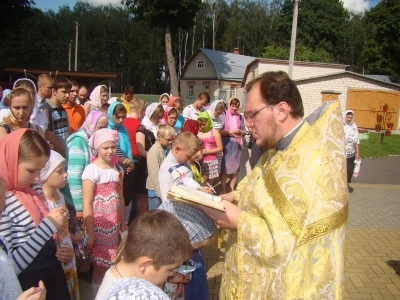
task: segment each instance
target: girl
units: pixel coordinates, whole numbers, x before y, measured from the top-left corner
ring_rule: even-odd
[[[216,100],[212,102],[208,111],[212,119],[213,123],[213,128],[214,128],[220,131],[224,128],[225,108],[224,101],[222,100]]]
[[[89,146],[96,151],[93,162],[86,167],[82,175],[83,197],[83,209],[86,228],[86,233],[89,235],[87,243],[88,250],[92,253],[94,264],[92,284],[93,292],[93,296],[95,297],[106,272],[112,265],[116,257],[118,245],[120,240],[120,233],[126,231],[126,226],[124,212],[124,200],[122,190],[123,181],[122,179],[123,175],[122,171],[117,164],[118,160],[116,155],[118,136],[115,131],[108,129],[100,129],[92,135],[89,141]]]
[[[183,112],[182,111],[183,106],[182,101],[179,97],[175,96],[171,96],[169,101],[168,103],[168,107],[174,107],[178,112],[179,113]],[[185,121],[185,119],[181,114],[178,114],[177,122],[176,123],[174,128],[177,134],[180,133],[182,128]]]
[[[131,146],[129,136],[127,131],[123,125],[122,125],[125,118],[126,118],[127,112],[125,108],[120,102],[115,102],[110,105],[107,112],[108,122],[108,128],[117,131],[118,135],[117,146],[116,150],[117,150],[118,163],[125,173],[131,172],[134,168]]]
[[[44,138],[44,133],[43,129],[38,126],[31,123],[30,121],[31,117],[34,107],[34,100],[31,93],[27,89],[23,88],[15,88],[8,96],[8,102],[10,114],[4,118],[2,123],[0,123],[0,139],[15,130],[22,128],[28,128],[32,129],[36,131]]]
[[[90,100],[86,102],[84,106],[85,112],[85,116],[87,116],[91,110],[100,110],[105,103],[106,105],[108,98],[108,88],[104,85],[100,85],[95,87],[95,88],[90,95]]]
[[[211,117],[207,111],[203,111],[198,115],[199,131],[198,136],[202,142],[202,148],[203,158],[201,162],[203,173],[207,178],[208,182],[211,184],[213,179],[219,177],[221,169],[221,166],[218,159],[217,154],[223,151],[221,135],[217,130],[213,128],[213,123]]]
[[[4,91],[3,89],[3,93],[2,98],[0,104],[0,110],[7,109],[9,105],[7,99],[6,101],[6,97],[11,93],[11,90],[9,89],[5,89]]]
[[[162,106],[157,103],[153,103],[148,106],[147,105],[145,116],[142,121],[142,125],[146,127],[149,130],[156,136],[158,127],[159,124],[164,115],[164,110]]]
[[[178,134],[180,131],[180,129],[178,133],[175,128],[175,127],[179,115],[177,109],[173,107],[167,107],[164,112],[163,118],[160,120],[160,124],[163,125],[167,124],[175,129],[175,133]]]
[[[0,236],[0,268],[2,272],[0,274],[0,292],[3,300],[28,300],[30,296],[35,295],[36,299],[45,300],[46,290],[43,284],[43,282],[39,281],[39,288],[31,288],[23,293],[22,291],[13,267],[13,263],[10,249],[5,239]],[[5,202],[5,185],[0,177],[0,211],[4,210]],[[0,217],[1,220],[1,214]]]
[[[67,174],[65,171],[66,166],[65,159],[58,153],[54,151],[51,151],[50,158],[45,167],[41,170],[40,179],[44,193],[46,197],[50,211],[60,207],[65,207],[66,204],[64,198],[59,189],[64,187],[66,183]],[[58,232],[56,237],[57,247],[60,248],[64,248],[70,251],[70,257],[65,258],[63,265],[64,272],[70,295],[72,300],[79,300],[79,288],[72,240],[69,231],[68,226],[65,226],[62,231]]]
[[[69,214],[67,208],[58,208],[50,212],[42,190],[38,183],[40,171],[46,164],[49,158],[50,152],[48,143],[35,131],[26,129],[19,129],[9,134],[0,141],[0,155],[2,159],[2,164],[0,170],[0,177],[4,180],[6,187],[6,201],[0,224],[0,235],[4,237],[12,249],[11,253],[14,265],[22,290],[26,290],[37,285],[41,279],[47,288],[47,299],[69,299],[69,294],[61,263],[67,257],[65,249],[56,249],[56,244],[52,236],[67,225]]]
[[[221,187],[222,194],[226,194],[226,182],[229,175],[230,178],[230,189],[232,192],[235,188],[238,175],[242,151],[242,143],[243,145],[242,137],[246,132],[243,117],[237,113],[241,102],[236,98],[232,98],[229,102],[229,106],[225,118],[224,128],[221,132],[221,136],[223,137],[223,146],[224,150],[222,162]]]
[[[353,192],[353,188],[349,186],[353,175],[355,164],[355,160],[360,158],[359,144],[360,144],[357,125],[354,121],[354,112],[351,110],[346,110],[344,118],[344,131],[346,151],[347,176],[348,188],[349,192]]]
[[[169,96],[168,93],[163,93],[160,97],[159,104],[161,104],[164,110],[167,108],[169,100]]]

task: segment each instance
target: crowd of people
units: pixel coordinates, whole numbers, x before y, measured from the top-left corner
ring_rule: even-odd
[[[341,299],[343,293],[344,259],[343,247],[348,212],[347,195],[355,158],[359,158],[359,143],[353,112],[347,111],[343,120],[338,101],[325,103],[305,119],[301,96],[294,82],[283,72],[267,72],[249,82],[246,87],[247,99],[241,115],[239,99],[210,101],[209,93],[201,92],[193,103],[185,107],[180,97],[162,94],[158,102],[149,104],[134,96],[133,86],[127,86],[121,96],[109,98],[107,86],[96,86],[89,95],[87,88],[62,76],[39,75],[37,86],[29,79],[17,79],[12,90],[3,90],[0,114],[0,208],[2,212],[0,222],[0,292],[2,299],[80,299],[78,277],[91,281],[94,299],[182,299],[205,300],[209,298],[204,256],[200,248],[209,244],[218,227],[228,230],[225,261],[220,293],[220,299]],[[223,211],[199,205],[195,206],[170,200],[169,192],[174,183],[214,195],[216,183],[221,183]],[[237,180],[243,148],[243,138],[249,130],[254,140],[252,151],[262,157],[252,164],[253,170],[237,185]]]
[[[162,93],[158,102],[149,104],[134,96],[134,86],[126,86],[121,96],[109,98],[107,86],[97,85],[89,95],[87,87],[65,77],[40,74],[36,83],[26,78],[18,79],[11,90],[2,90],[0,117],[0,149],[3,161],[0,176],[6,197],[1,203],[0,236],[8,266],[12,266],[18,281],[0,276],[0,280],[14,281],[5,291],[6,299],[28,299],[33,295],[39,299],[79,299],[78,277],[89,280],[92,285],[94,298],[103,299],[115,281],[122,277],[140,277],[153,283],[173,299],[208,299],[208,291],[203,254],[199,248],[208,244],[217,227],[208,215],[198,208],[170,202],[166,196],[173,183],[185,177],[184,185],[212,194],[215,186],[221,180],[223,193],[235,189],[242,149],[242,139],[246,132],[243,116],[239,114],[240,101],[234,97],[227,103],[221,100],[210,102],[209,93],[201,92],[193,103],[185,107],[180,97]],[[155,231],[150,231],[158,237],[165,235],[167,239],[141,241],[145,237],[134,231],[146,231],[153,227]],[[190,275],[173,272],[183,263],[194,268]],[[169,221],[175,229],[176,239],[167,231]],[[152,252],[151,248],[164,249],[163,257]],[[140,246],[135,243],[140,238]]]

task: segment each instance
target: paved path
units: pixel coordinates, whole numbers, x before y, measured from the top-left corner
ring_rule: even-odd
[[[400,185],[382,185],[360,184],[354,183],[354,193],[349,195],[349,215],[348,230],[346,242],[346,266],[345,299],[400,299]],[[224,259],[224,249],[217,250],[217,240],[215,236],[210,246],[203,249],[206,262],[210,296],[210,300],[217,300],[218,296]],[[80,280],[82,300],[92,299],[91,287]]]

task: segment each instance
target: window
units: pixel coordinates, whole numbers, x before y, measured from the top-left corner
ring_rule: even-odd
[[[204,64],[205,64],[204,60],[197,60],[197,69],[204,69]]]
[[[230,98],[235,98],[236,96],[236,85],[231,85],[230,90]]]
[[[209,93],[210,93],[210,89],[211,83],[209,82],[203,82],[203,91]]]
[[[193,97],[194,95],[194,84],[192,83],[188,83],[188,97]]]

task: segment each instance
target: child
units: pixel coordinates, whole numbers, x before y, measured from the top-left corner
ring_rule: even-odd
[[[171,150],[162,164],[159,171],[158,178],[159,178],[162,203],[159,208],[170,212],[178,217],[189,234],[190,240],[194,249],[192,257],[189,264],[195,267],[195,271],[192,274],[192,279],[185,287],[185,298],[193,300],[199,299],[200,300],[208,299],[208,286],[203,257],[199,248],[209,243],[211,235],[215,232],[216,228],[215,224],[207,215],[197,208],[189,205],[168,200],[167,194],[173,183],[181,180],[190,181],[190,186],[211,193],[209,188],[201,188],[199,184],[193,180],[193,174],[187,162],[200,150],[200,142],[198,138],[190,132],[182,132],[176,136]]]
[[[145,212],[134,219],[129,227],[127,236],[120,245],[117,258],[114,266],[107,271],[98,293],[96,299],[111,299],[104,296],[109,290],[113,283],[122,278],[131,278],[133,277],[143,279],[158,287],[162,287],[168,277],[173,275],[175,269],[191,256],[192,249],[188,234],[185,229],[176,217],[165,211],[159,210]]]
[[[62,266],[58,258],[60,253],[52,236],[66,225],[69,217],[68,210],[64,208],[59,208],[49,212],[48,206],[41,187],[38,183],[40,171],[46,164],[49,158],[50,152],[48,143],[36,131],[25,129],[19,129],[7,135],[0,143],[0,154],[2,161],[0,172],[0,176],[4,181],[6,188],[6,200],[0,223],[0,234],[10,246],[14,269],[18,277],[22,290],[26,290],[38,285],[41,279],[47,289],[47,299],[69,299],[70,297]]]
[[[207,177],[203,175],[199,161],[203,158],[202,150],[200,150],[193,156],[191,158],[188,162],[189,165],[193,174],[193,179],[198,183],[203,186],[207,181]],[[197,121],[191,120],[187,120],[184,125],[182,129],[182,132],[191,132],[195,135],[197,136],[198,134],[199,125]]]
[[[157,209],[161,202],[161,197],[160,186],[158,178],[158,174],[160,167],[166,156],[169,150],[169,147],[173,141],[175,137],[175,131],[171,126],[167,125],[160,125],[157,132],[157,140],[147,153],[147,165],[148,175],[146,183],[146,187],[148,190],[148,204],[149,210]]]
[[[178,118],[178,112],[176,108],[172,107],[168,107],[164,110],[164,114],[163,117],[160,121],[160,124],[166,124],[174,128],[177,135],[180,132],[175,129],[175,128]]]
[[[126,231],[126,226],[124,212],[125,203],[122,193],[122,184],[123,173],[120,167],[117,166],[118,160],[116,154],[116,142],[118,139],[118,134],[114,131],[110,129],[100,129],[93,134],[89,140],[89,145],[96,153],[92,163],[87,166],[82,174],[83,206],[83,210],[87,234],[89,235],[87,243],[87,248],[92,254],[94,263],[92,284],[93,294],[95,297],[105,273],[111,266],[116,256],[121,233]]]
[[[202,148],[203,158],[201,162],[202,170],[204,175],[206,176],[209,183],[212,184],[212,179],[219,177],[221,169],[221,165],[218,159],[217,154],[223,151],[222,143],[222,139],[219,131],[213,128],[213,123],[211,117],[207,111],[203,111],[198,115],[199,131],[198,136],[202,142]]]
[[[45,167],[41,170],[40,179],[44,193],[46,197],[50,211],[60,207],[65,207],[65,203],[64,198],[59,189],[64,187],[66,183],[67,174],[65,171],[66,166],[65,159],[58,153],[54,151],[51,151],[50,158]],[[72,300],[79,299],[79,289],[76,266],[73,246],[70,234],[67,225],[63,230],[58,232],[56,236],[57,247],[65,252],[58,257],[63,263],[63,267],[66,281],[68,286],[70,295]]]

